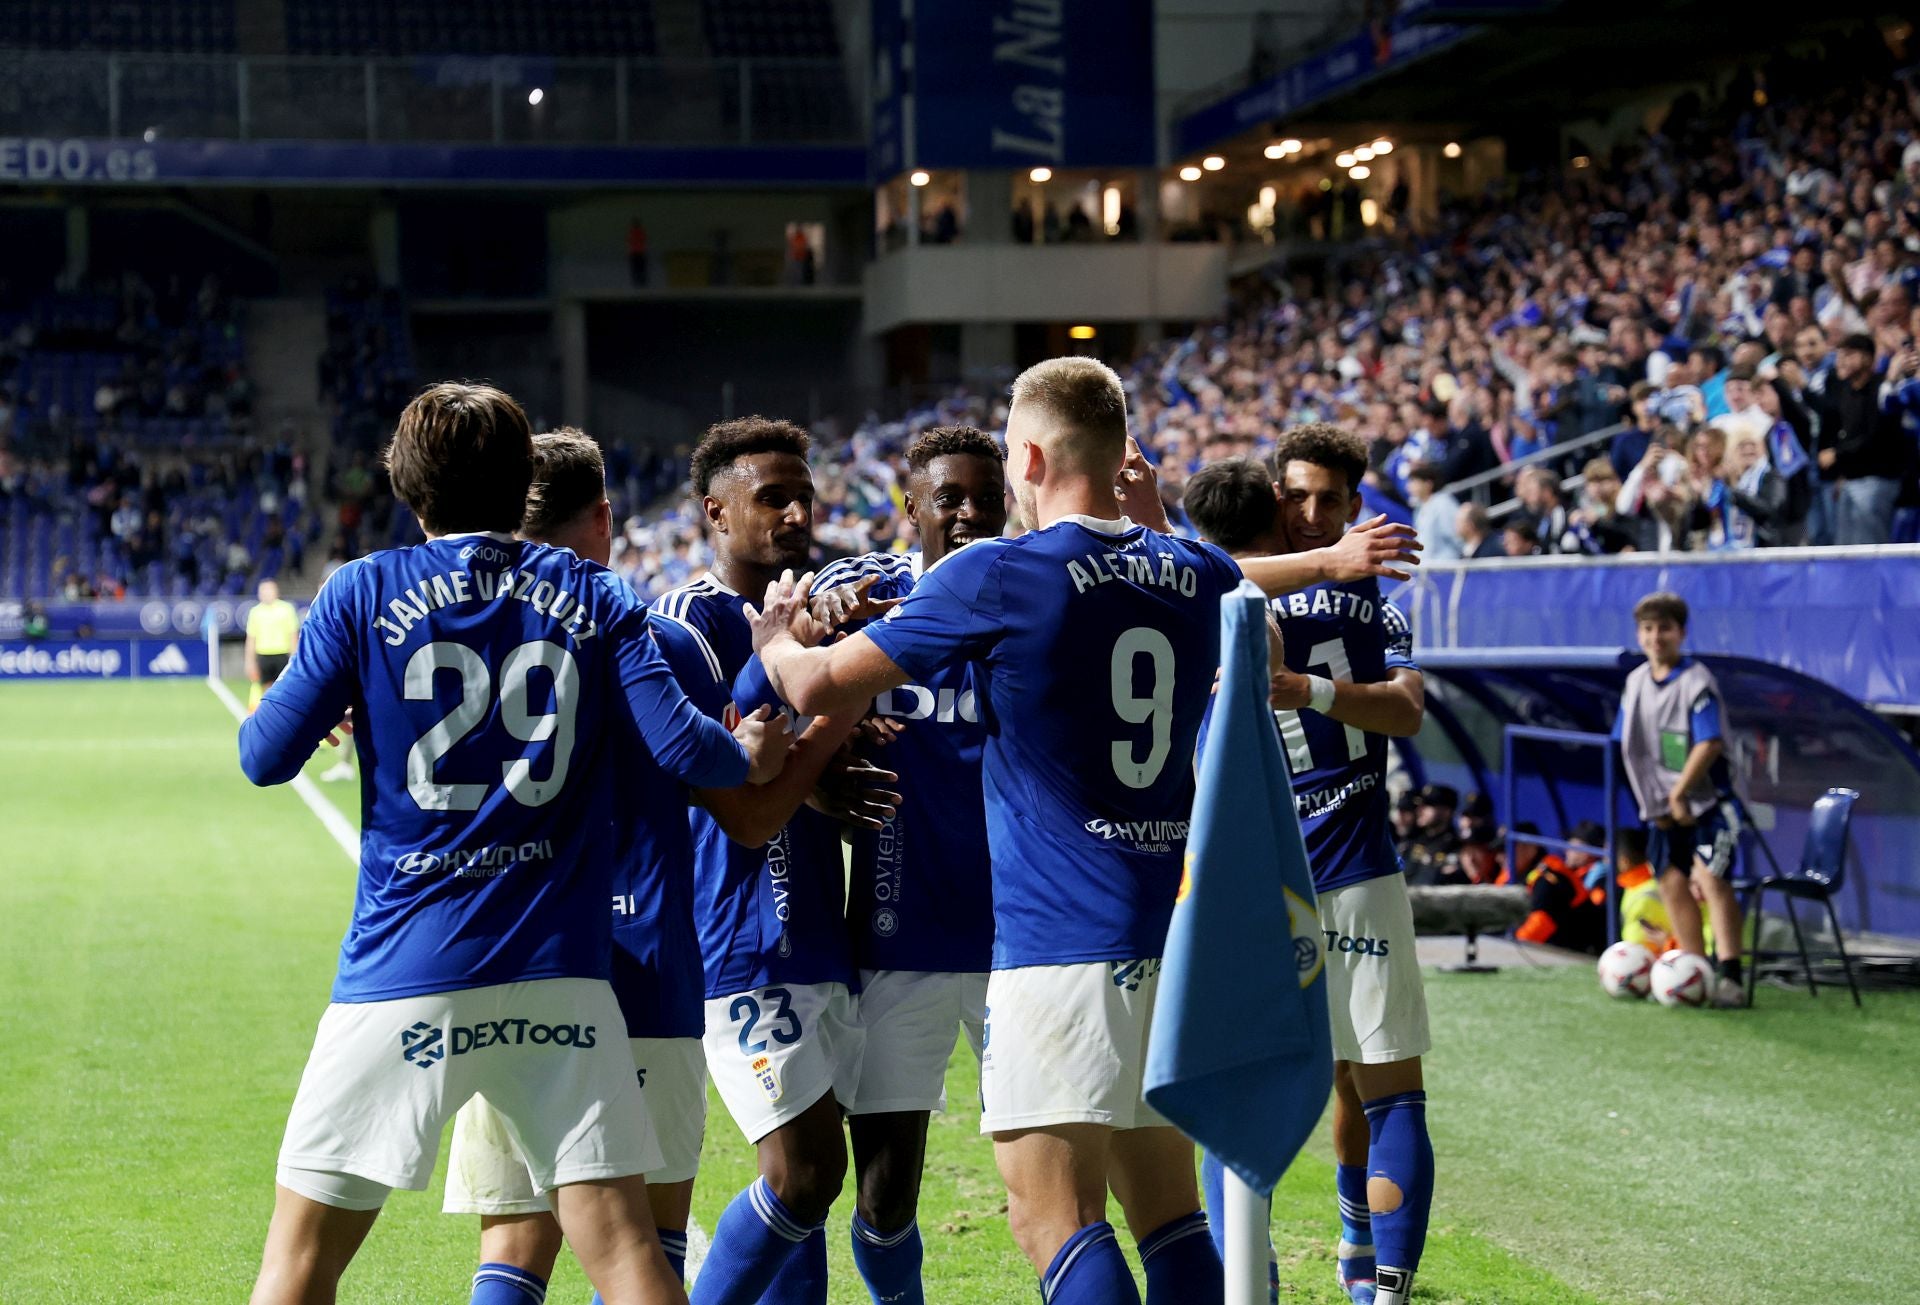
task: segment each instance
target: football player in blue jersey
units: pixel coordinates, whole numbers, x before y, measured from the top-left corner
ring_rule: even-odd
[[[532,473],[532,439],[520,406],[492,387],[442,383],[423,392],[403,413],[384,457],[397,494],[418,519],[428,541],[347,563],[317,595],[293,662],[240,730],[241,766],[256,784],[290,781],[331,726],[351,711],[363,777],[361,870],[337,980],[291,1112],[277,1170],[276,1200],[254,1302],[328,1301],[392,1187],[425,1188],[446,1119],[479,1092],[503,1115],[595,1287],[614,1305],[685,1299],[655,1234],[641,1175],[661,1159],[609,984],[614,768],[604,763],[622,732],[636,730],[653,764],[688,784],[730,786],[776,774],[788,748],[784,728],[750,720],[732,738],[688,703],[644,629],[644,614],[605,583],[605,570],[566,551],[516,540]]]
[[[1274,675],[1274,704],[1315,884],[1326,945],[1328,990],[1336,1065],[1333,1129],[1341,1236],[1336,1265],[1340,1283],[1355,1302],[1404,1305],[1424,1243],[1434,1175],[1420,1059],[1430,1045],[1410,904],[1392,838],[1386,739],[1417,734],[1424,716],[1424,691],[1406,620],[1370,578],[1357,583],[1320,585],[1271,602],[1284,642],[1285,665]],[[1316,422],[1286,432],[1275,447],[1271,469],[1247,458],[1212,463],[1190,477],[1183,504],[1202,535],[1240,556],[1321,547],[1339,536],[1360,510],[1358,486],[1368,464],[1364,442],[1338,427]],[[1217,1207],[1217,1163],[1208,1158],[1209,1198]]]
[[[1413,555],[1400,532],[1377,521],[1319,553],[1235,563],[1222,552],[1125,519],[1116,486],[1128,459],[1124,389],[1114,372],[1090,358],[1059,358],[1030,369],[1015,382],[1007,432],[1009,477],[1029,533],[1013,540],[981,540],[947,555],[885,619],[832,646],[807,608],[808,579],[771,584],[751,622],[772,685],[798,711],[839,710],[969,661],[978,665],[987,738],[982,765],[995,927],[982,1075],[983,1121],[1009,1192],[1009,1224],[1053,1303],[1138,1301],[1133,1279],[1104,1213],[1111,1187],[1140,1246],[1151,1303],[1219,1301],[1222,1271],[1199,1206],[1191,1145],[1141,1098],[1147,1031],[1193,803],[1192,750],[1218,665],[1219,600],[1247,574],[1269,591],[1396,570]]]
[[[614,991],[626,1019],[626,1032],[663,1159],[646,1177],[649,1206],[670,1264],[683,1274],[688,1221],[706,1114],[706,1073],[703,1050],[703,974],[693,918],[693,851],[685,787],[662,773],[642,747],[629,747],[619,759],[621,806],[615,822],[616,878],[612,900]],[[478,1095],[456,1115],[444,1211],[482,1216],[481,1257],[470,1305],[525,1305],[526,1296],[544,1291],[563,1238],[546,1199],[539,1193],[501,1115]],[[605,566],[611,557],[613,525],[600,446],[581,431],[566,429],[534,437],[536,469],[520,534]],[[780,776],[767,784],[701,792],[698,799],[729,835],[749,846],[762,845],[804,800],[835,747],[832,722],[822,721],[795,745]],[[597,577],[635,607],[641,602],[621,578],[609,571]]]
[[[862,1043],[853,990],[855,976],[842,918],[844,867],[838,823],[820,811],[788,808],[785,818],[748,847],[728,838],[710,812],[694,808],[695,916],[705,974],[705,1049],[709,1072],[731,1115],[758,1152],[760,1175],[723,1213],[693,1295],[702,1302],[755,1302],[773,1285],[776,1301],[825,1302],[824,1220],[844,1181],[847,1155],[840,1110],[851,1103]],[[659,597],[649,615],[655,637],[698,708],[719,719],[736,717],[733,683],[753,652],[741,591],[759,591],[784,568],[803,562],[810,549],[814,487],[806,459],[809,435],[794,424],[752,416],[710,428],[691,456],[692,484],[706,518],[715,554],[712,573]],[[876,825],[893,814],[898,795],[871,786],[894,776],[871,768],[856,778],[869,786],[857,818]],[[832,718],[836,748],[864,713],[865,703],[848,702]]]
[[[986,733],[974,667],[964,664],[942,668],[923,682],[883,691],[874,701],[873,713],[901,727],[882,757],[899,776],[900,808],[882,828],[855,835],[846,923],[861,984],[859,1011],[866,1042],[848,1126],[854,1154],[857,1206],[852,1228],[854,1259],[875,1302],[921,1305],[922,1246],[916,1216],[930,1111],[945,1110],[945,1070],[961,1030],[980,1057],[993,929],[981,762]],[[852,629],[847,612],[905,598],[925,572],[962,545],[999,538],[1007,519],[1005,462],[994,439],[973,427],[935,427],[908,446],[905,506],[918,531],[922,550],[912,554],[876,553],[837,561],[821,571],[812,588],[812,608],[824,625]]]

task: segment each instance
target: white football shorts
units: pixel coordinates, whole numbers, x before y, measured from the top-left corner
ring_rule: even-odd
[[[660,1166],[660,1155],[625,1040],[625,1020],[606,981],[571,978],[537,980],[368,1003],[334,1003],[324,1012],[290,1115],[279,1159],[282,1169],[351,1174],[396,1188],[424,1190],[430,1180],[442,1131],[451,1115],[478,1092],[496,1108],[538,1188],[641,1174]]]
[[[851,1114],[945,1111],[945,1074],[958,1034],[963,1030],[977,1061],[982,1053],[988,974],[980,973],[862,970],[858,1008],[865,1041]]]
[[[645,1106],[663,1157],[660,1166],[644,1174],[650,1185],[683,1182],[696,1177],[706,1114],[706,1072],[701,1042],[698,1038],[628,1039]],[[455,1116],[443,1213],[500,1216],[545,1212],[551,1208],[547,1197],[536,1186],[502,1116],[483,1096],[475,1095]]]
[[[843,1108],[850,1107],[859,1072],[863,1039],[856,999],[842,982],[769,986],[705,1002],[704,1050],[709,1073],[724,1103],[749,1142],[755,1143],[801,1114],[831,1091]]]
[[[1106,961],[997,970],[990,975],[987,992],[987,1019],[982,1065],[983,1133],[1076,1122],[1098,1123],[1121,1129],[1168,1126],[1168,1121],[1145,1103],[1142,1095],[1146,1050],[1161,961],[1152,958],[1132,961]]]
[[[1430,1049],[1429,1027],[1410,902],[1404,875],[1391,874],[1328,891],[1318,895],[1334,1057],[1363,1064],[1385,1064],[1425,1055]]]

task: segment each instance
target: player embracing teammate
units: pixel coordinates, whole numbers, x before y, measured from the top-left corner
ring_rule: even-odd
[[[519,405],[491,387],[447,384],[430,387],[403,412],[385,458],[397,494],[418,519],[428,542],[346,563],[317,595],[290,665],[240,730],[241,765],[256,784],[290,781],[321,739],[351,711],[363,777],[360,878],[334,990],[292,1109],[279,1159],[275,1207],[253,1300],[258,1304],[333,1300],[338,1281],[393,1187],[425,1188],[445,1122],[478,1093],[497,1111],[586,1271],[608,1305],[684,1299],[650,1215],[643,1175],[662,1160],[609,980],[619,748],[643,748],[652,766],[688,785],[723,789],[773,777],[788,750],[784,728],[749,720],[732,737],[688,702],[646,631],[644,613],[575,552],[518,539],[533,473],[533,440]]]
[[[1125,517],[1116,490],[1128,453],[1121,381],[1092,359],[1053,359],[1017,379],[1007,428],[1008,475],[1030,533],[1013,540],[981,540],[946,556],[885,619],[836,644],[808,610],[806,586],[786,578],[767,589],[763,611],[749,615],[771,684],[799,712],[840,711],[970,662],[982,680],[988,735],[982,764],[995,928],[982,1080],[983,1116],[1009,1196],[1009,1224],[1050,1302],[1125,1302],[1139,1297],[1104,1210],[1111,1189],[1140,1245],[1151,1303],[1218,1301],[1222,1272],[1201,1212],[1190,1144],[1141,1098],[1146,1040],[1193,798],[1192,752],[1218,663],[1219,600],[1246,574],[1271,593],[1385,572],[1409,555],[1401,538],[1376,523],[1313,553],[1235,563],[1216,547],[1176,539]]]
[[[326,1299],[389,1186],[424,1186],[441,1125],[476,1092],[499,1119],[495,1174],[519,1173],[546,1259],[563,1230],[609,1305],[680,1298],[640,1173],[672,1184],[652,1202],[661,1225],[683,1216],[689,1160],[664,1165],[634,1071],[657,1052],[616,1044],[644,1023],[608,989],[608,901],[690,899],[703,968],[705,1060],[730,1111],[759,1152],[761,1174],[721,1217],[696,1301],[824,1300],[823,1219],[845,1176],[841,1109],[851,1109],[860,1182],[855,1255],[876,1299],[919,1299],[914,1213],[928,1111],[940,1105],[940,1068],[978,1005],[978,966],[987,964],[981,1090],[1015,1236],[1053,1302],[1138,1299],[1104,1209],[1116,1194],[1142,1253],[1151,1305],[1218,1300],[1221,1276],[1194,1180],[1192,1146],[1141,1100],[1145,1045],[1193,797],[1191,756],[1218,663],[1218,602],[1245,574],[1272,594],[1386,574],[1412,557],[1403,534],[1375,522],[1292,555],[1242,558],[1169,535],[1143,465],[1130,458],[1119,378],[1090,359],[1058,359],[1016,382],[1005,470],[977,432],[939,432],[916,447],[911,482],[925,565],[859,562],[886,592],[810,598],[782,574],[806,557],[813,500],[805,431],[757,418],[715,427],[694,454],[693,477],[716,549],[715,574],[664,597],[646,618],[596,563],[605,501],[590,493],[573,518],[526,529],[584,554],[512,537],[522,520],[532,451],[518,407],[485,387],[436,386],[404,416],[391,454],[396,489],[421,519],[430,542],[344,567],[323,591],[294,666],[242,737],[249,773],[262,782],[289,779],[326,729],[352,708],[367,790],[362,884],[338,985],[290,1126],[258,1300]],[[895,744],[921,811],[859,786],[892,778],[867,767],[838,814],[874,830],[860,848],[852,914],[843,920],[837,830],[798,805],[821,764],[875,700],[906,729]],[[649,851],[620,828],[656,809],[621,795],[634,776],[692,806],[694,882],[676,889],[671,839]],[[769,689],[813,722],[794,746],[752,706],[754,649]],[[948,927],[982,907],[980,830],[990,856],[992,931]],[[822,646],[831,622],[878,614],[874,597],[901,601],[848,639]],[[1007,479],[1033,532],[1000,540]],[[654,1035],[685,1038],[695,1025],[662,997]],[[637,957],[686,913],[628,938]],[[497,1279],[537,1302],[545,1274]],[[980,815],[939,789],[977,783]],[[714,720],[739,724],[755,764]],[[875,996],[863,1013],[853,991],[857,972]]]
[[[1431,1045],[1408,893],[1391,837],[1386,739],[1417,734],[1424,714],[1424,689],[1405,619],[1370,578],[1354,583],[1320,585],[1273,600],[1272,610],[1283,638],[1285,664],[1274,673],[1274,706],[1315,886],[1326,945],[1328,992],[1336,1068],[1333,1136],[1341,1235],[1336,1262],[1340,1286],[1360,1305],[1405,1305],[1423,1248],[1433,1185],[1433,1155],[1427,1132],[1421,1058]],[[1367,467],[1366,445],[1356,434],[1316,422],[1287,431],[1276,444],[1270,468],[1250,459],[1230,459],[1205,466],[1187,481],[1185,508],[1203,534],[1239,556],[1320,548],[1340,537],[1360,511],[1359,485]],[[1207,1159],[1210,1204],[1218,1210],[1219,1165]]]

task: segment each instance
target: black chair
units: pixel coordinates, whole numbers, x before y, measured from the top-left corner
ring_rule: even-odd
[[[1810,814],[1810,821],[1800,862],[1796,870],[1785,874],[1767,851],[1774,872],[1747,886],[1744,916],[1755,923],[1755,943],[1746,971],[1747,1001],[1752,1006],[1761,953],[1758,947],[1758,910],[1769,892],[1779,892],[1785,901],[1801,964],[1812,996],[1818,993],[1813,964],[1794,907],[1795,900],[1818,900],[1825,908],[1856,1008],[1862,1003],[1832,898],[1843,887],[1851,813],[1860,793],[1852,789],[1832,788],[1814,802]],[[1768,952],[1766,956],[1788,956],[1792,953]]]

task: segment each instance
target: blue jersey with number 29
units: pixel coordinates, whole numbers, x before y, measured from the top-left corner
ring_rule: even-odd
[[[1178,539],[1133,524],[1074,516],[1015,539],[976,541],[948,555],[927,571],[909,598],[864,633],[915,682],[924,684],[941,668],[972,660],[983,673],[987,737],[983,781],[991,855],[995,968],[1159,957],[1181,873],[1193,797],[1192,749],[1219,662],[1220,598],[1240,582],[1238,567],[1213,545]]]
[[[296,775],[325,732],[352,707],[362,774],[362,832],[358,888],[333,995],[337,1002],[361,1002],[553,977],[607,978],[611,937],[607,904],[614,888],[613,826],[621,735],[633,728],[659,768],[689,784],[730,787],[746,780],[748,758],[728,732],[689,703],[647,632],[638,602],[604,582],[606,570],[567,551],[494,534],[453,535],[350,562],[331,575],[312,605],[292,662],[240,731],[242,766],[256,783],[282,783]]]

